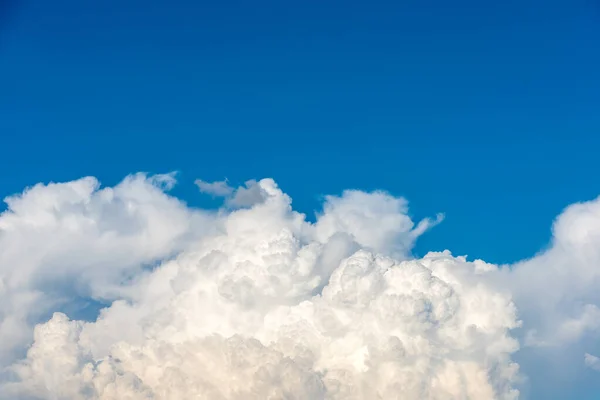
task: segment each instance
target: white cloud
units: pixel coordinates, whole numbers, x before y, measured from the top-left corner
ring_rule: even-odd
[[[407,201],[382,192],[349,191],[327,198],[315,224],[291,208],[291,200],[272,180],[250,181],[236,190],[224,182],[196,182],[202,191],[224,197],[228,209],[212,212],[192,209],[165,193],[175,182],[173,174],[153,177],[135,174],[113,188],[100,189],[97,180],[89,178],[63,184],[39,185],[7,201],[10,210],[0,216],[0,354],[0,363],[12,365],[0,379],[0,398],[115,399],[397,399],[517,399],[521,375],[513,357],[521,345],[567,346],[589,336],[598,338],[600,297],[600,200],[569,207],[555,222],[553,242],[547,251],[529,260],[502,268],[479,260],[471,262],[445,251],[414,260],[409,254],[417,237],[443,218],[415,223],[408,217]],[[57,311],[46,323],[42,319],[74,294],[111,301],[94,322],[76,321]],[[585,364],[593,368],[598,359],[586,353]],[[142,266],[159,262],[151,270]],[[36,321],[35,334],[29,321]]]
[[[87,178],[60,184],[36,185],[20,195],[6,198],[8,208],[0,217],[0,352],[0,366],[31,339],[30,321],[38,319],[75,296],[81,296],[111,299],[117,297],[121,282],[138,274],[145,264],[150,264],[181,250],[186,242],[194,239],[204,230],[200,227],[209,217],[186,208],[184,204],[162,192],[173,184],[172,175],[162,175],[148,178],[143,175],[133,175],[113,188],[100,188],[97,179]]]
[[[510,286],[524,321],[524,327],[528,333],[527,344],[559,346],[578,341],[585,335],[600,333],[600,198],[589,202],[576,204],[567,208],[556,220],[553,227],[553,237],[551,245],[546,251],[528,260],[515,264],[506,284]]]
[[[408,210],[406,199],[393,197],[383,192],[364,193],[360,191],[350,190],[344,192],[341,197],[333,196],[326,197],[323,211],[315,227],[317,237],[322,241],[339,232],[350,234],[363,246],[378,252],[388,252],[396,253],[401,256],[407,254],[411,249],[415,239],[431,227],[443,220],[443,215],[439,214],[435,220],[425,219],[416,226],[407,214]]]
[[[600,371],[600,358],[597,357],[587,353],[584,356],[584,362],[586,366],[594,370],[599,371]]]
[[[231,263],[230,257],[240,257],[238,248],[219,261],[222,271],[202,268],[205,264],[196,259],[167,264],[144,285],[157,285],[152,281],[172,274],[171,293],[147,315],[143,310],[145,299],[128,307],[109,308],[96,324],[80,324],[58,313],[47,323],[37,327],[36,340],[25,361],[14,366],[20,382],[5,386],[7,396],[26,395],[43,398],[55,395],[70,398],[214,398],[239,399],[290,398],[301,399],[396,398],[399,392],[404,399],[436,398],[515,398],[517,393],[512,387],[518,367],[510,361],[510,354],[519,348],[508,330],[516,326],[515,309],[508,296],[493,291],[473,273],[474,266],[446,255],[435,255],[421,261],[398,262],[362,251],[341,262],[320,296],[303,295],[301,301],[289,299],[288,293],[308,292],[311,286],[303,285],[297,292],[279,290],[268,285],[276,274],[267,279],[261,276],[276,266],[277,259],[247,269]],[[293,243],[275,237],[262,251],[260,259],[269,260],[269,255],[293,256]],[[137,315],[124,325],[110,323],[126,315]],[[301,264],[309,261],[304,254],[298,254],[292,264]],[[145,334],[123,340],[132,329]]]

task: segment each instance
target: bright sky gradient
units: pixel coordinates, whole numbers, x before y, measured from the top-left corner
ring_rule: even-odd
[[[211,201],[192,184],[197,177],[209,181],[228,179],[234,186],[250,179],[272,177],[294,199],[294,208],[309,214],[321,205],[321,196],[350,188],[365,190],[383,189],[408,199],[415,221],[442,211],[447,219],[417,241],[416,254],[448,249],[454,253],[501,264],[530,257],[548,244],[552,220],[570,203],[593,199],[600,193],[598,155],[600,142],[600,3],[591,0],[501,1],[273,1],[89,1],[5,0],[0,7],[0,171],[0,198],[38,182],[67,181],[91,174],[111,186],[133,171],[180,172],[175,193],[193,206]],[[533,399],[568,398],[538,386]],[[575,399],[595,399],[592,386],[582,384]],[[584,383],[597,376],[586,370],[577,379]]]

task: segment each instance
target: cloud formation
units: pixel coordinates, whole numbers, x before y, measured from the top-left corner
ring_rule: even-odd
[[[592,369],[600,372],[600,358],[590,354],[586,353],[584,356],[584,362],[586,366]]]
[[[227,184],[227,180],[222,181],[208,182],[204,181],[198,178],[195,182],[201,192],[209,194],[213,196],[222,197],[228,196],[235,190]]]
[[[201,212],[188,209],[182,202],[164,193],[175,183],[172,175],[146,176],[140,174],[128,177],[114,188],[100,188],[97,179],[86,178],[66,183],[37,185],[16,196],[5,199],[8,209],[0,217],[0,352],[0,366],[31,339],[30,320],[38,320],[78,296],[109,300],[120,298],[118,282],[138,275],[143,267],[183,250],[186,242],[196,240],[202,233],[208,217]]]
[[[269,197],[269,194],[262,185],[261,185],[255,180],[247,180],[244,185],[237,188],[231,187],[227,182],[227,180],[222,181],[208,182],[197,179],[195,182],[201,192],[211,195],[214,197],[221,197],[225,198],[225,204],[232,208],[237,208],[250,207],[255,204],[261,203]]]
[[[132,175],[113,188],[101,188],[93,177],[62,184],[39,185],[7,200],[8,210],[0,216],[0,332],[0,343],[0,398],[23,399],[431,399],[517,399],[524,372],[513,359],[522,346],[566,346],[585,337],[598,337],[600,278],[600,200],[570,206],[556,221],[549,250],[510,267],[452,256],[449,251],[433,252],[418,260],[410,256],[415,240],[443,217],[412,222],[406,201],[383,192],[347,191],[338,196],[327,196],[314,224],[292,209],[291,200],[272,180],[250,181],[236,189],[224,182],[195,181],[202,192],[226,198],[224,210],[194,210],[167,193],[174,183],[174,175]],[[60,307],[76,298],[91,298],[108,304],[93,321],[71,320]],[[585,353],[585,364],[595,369],[597,358]]]

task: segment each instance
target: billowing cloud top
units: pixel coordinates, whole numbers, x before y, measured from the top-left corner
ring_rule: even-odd
[[[407,201],[382,192],[345,191],[341,196],[328,196],[314,224],[291,208],[291,199],[270,179],[249,182],[237,189],[225,182],[195,181],[202,192],[226,198],[223,210],[194,210],[167,193],[174,183],[174,175],[132,175],[113,188],[100,188],[96,179],[88,178],[66,183],[36,186],[6,200],[8,207],[0,219],[0,399],[407,399],[516,399],[526,374],[513,359],[522,346],[567,346],[586,337],[597,338],[600,325],[600,200],[571,206],[556,220],[551,248],[531,259],[503,268],[478,260],[471,262],[446,251],[415,259],[409,254],[417,237],[441,220],[441,216],[415,224],[407,215]],[[107,305],[90,321],[75,320],[66,315],[84,298]],[[598,358],[585,352],[580,363],[598,370]]]

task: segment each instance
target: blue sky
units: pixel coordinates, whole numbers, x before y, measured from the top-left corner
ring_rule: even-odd
[[[596,184],[600,94],[600,7],[590,1],[441,2],[304,2],[293,5],[286,2],[206,2],[106,1],[100,2],[23,0],[6,7],[0,52],[0,128],[3,140],[1,196],[39,181],[66,180],[90,174],[112,184],[131,171],[181,171],[181,188],[189,202],[201,201],[191,182],[198,177],[208,180],[227,178],[235,182],[272,175],[295,199],[296,207],[310,213],[318,204],[318,195],[350,188],[380,188],[408,197],[416,217],[446,212],[447,220],[419,242],[418,252],[445,247],[457,253],[504,263],[531,255],[548,241],[552,218],[571,202],[591,199],[600,192]]]
[[[320,205],[320,196],[348,188],[381,189],[406,197],[416,218],[446,213],[446,220],[418,241],[416,253],[446,249],[500,264],[530,257],[548,243],[552,220],[567,204],[594,198],[599,194],[597,153],[600,146],[600,6],[595,1],[405,1],[401,2],[311,1],[206,2],[190,1],[57,1],[25,0],[6,2],[0,22],[0,131],[2,142],[0,196],[4,197],[36,182],[64,181],[90,174],[111,185],[133,171],[165,172],[180,171],[177,193],[193,205],[207,200],[192,184],[195,178],[239,183],[252,178],[273,177],[294,200],[296,209],[311,213]]]

